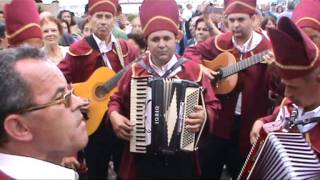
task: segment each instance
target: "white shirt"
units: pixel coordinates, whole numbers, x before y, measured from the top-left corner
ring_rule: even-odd
[[[320,106],[311,111],[304,111],[304,109],[293,104],[293,106],[297,108],[298,114],[296,121],[308,119],[313,117],[317,117],[320,116]],[[288,109],[285,105],[284,107],[280,108],[280,110],[277,116],[276,121],[281,121],[285,118],[289,118],[290,116],[290,114]],[[299,125],[297,126],[300,132],[303,133],[310,131],[313,128],[318,124],[317,122],[313,122],[305,125]]]
[[[108,43],[104,41],[103,41],[100,39],[94,34],[93,33],[93,37],[97,44],[99,48],[100,53],[102,53],[102,57],[106,66],[111,69],[112,69],[111,63],[110,62],[106,54],[107,53],[113,49],[113,43],[116,43],[116,39],[111,33],[111,41]]]
[[[77,173],[74,170],[70,169],[48,162],[29,157],[13,155],[8,154],[0,153],[0,170],[9,176],[15,179],[71,179],[78,179],[79,177]]]
[[[149,54],[149,63],[152,69],[160,76],[164,75],[171,67],[172,69],[172,66],[178,62],[178,60],[176,56],[177,55],[173,55],[169,62],[163,66],[161,67],[156,66],[152,61],[151,58],[151,54]],[[181,66],[177,68],[167,77],[171,77],[175,75],[182,70]]]
[[[232,41],[234,46],[242,53],[246,53],[251,51],[257,47],[260,43],[262,40],[262,36],[256,32],[254,30],[252,34],[250,37],[242,46],[237,44],[234,38],[235,37],[232,37]],[[242,93],[240,93],[238,97],[238,98],[235,110],[235,114],[240,115],[241,115],[241,111],[242,97]],[[240,60],[242,60],[242,56],[241,54]]]

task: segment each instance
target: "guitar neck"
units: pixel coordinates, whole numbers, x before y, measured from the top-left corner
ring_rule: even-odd
[[[232,75],[251,66],[256,64],[264,60],[262,57],[270,51],[267,50],[252,56],[246,59],[242,60],[241,61],[234,64],[225,68],[223,68],[221,69],[222,73],[222,79]]]
[[[104,83],[102,87],[104,92],[106,93],[113,89],[117,84],[120,79],[124,73],[125,72],[126,72],[128,68],[130,68],[133,63],[138,62],[141,60],[143,60],[144,55],[145,54],[141,55],[133,61],[128,65],[126,66],[122,69],[113,77],[111,79]]]

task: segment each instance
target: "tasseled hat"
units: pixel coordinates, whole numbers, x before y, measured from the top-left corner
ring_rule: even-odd
[[[39,14],[37,10],[36,5],[34,0],[12,0],[11,3],[5,5],[4,10],[4,14],[6,26],[6,30],[8,35],[8,40],[10,45],[16,45],[28,39],[34,38],[38,38],[42,39],[42,32],[40,27],[40,23]]]
[[[320,31],[320,0],[302,0],[301,2],[295,9],[292,16],[292,20],[297,24],[297,26],[301,28],[308,27],[312,28],[316,30]]]
[[[282,17],[279,21],[277,29],[269,29],[268,32],[273,48],[275,56],[275,65],[279,68],[281,77],[285,79],[292,79],[301,77],[306,75],[313,71],[315,67],[319,66],[320,64],[319,49],[305,33],[293,23],[290,19],[286,17]]]
[[[251,14],[255,14],[256,12],[256,0],[225,0],[224,3],[225,11],[224,9],[224,14],[227,15],[234,13],[240,13]]]
[[[179,26],[178,28],[179,20],[178,6],[175,0],[144,0],[141,6],[140,13],[140,19],[144,35],[145,39],[146,38],[153,32],[163,30],[167,30],[172,32],[177,35],[179,34]]]
[[[89,0],[89,8],[88,10],[90,15],[92,15],[97,12],[103,11],[104,12],[109,12],[115,16],[117,12],[118,0]]]

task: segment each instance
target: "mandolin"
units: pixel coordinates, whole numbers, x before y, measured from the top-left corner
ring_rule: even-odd
[[[224,52],[218,55],[215,59],[210,61],[208,60],[203,60],[202,63],[204,66],[214,71],[218,72],[218,73],[212,81],[213,85],[215,86],[215,90],[216,94],[220,94],[222,95],[230,93],[235,87],[237,83],[238,79],[238,75],[237,73],[264,60],[263,56],[269,53],[271,51],[267,50],[237,62],[235,58],[232,54],[228,52]]]

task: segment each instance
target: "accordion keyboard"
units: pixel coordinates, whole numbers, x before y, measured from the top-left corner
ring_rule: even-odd
[[[146,145],[145,126],[146,106],[147,92],[148,82],[148,78],[132,78],[131,82],[131,86],[130,93],[131,91],[130,109],[131,107],[130,114],[130,121],[135,125],[133,130],[131,131],[130,146],[130,152],[142,153],[146,153]]]

